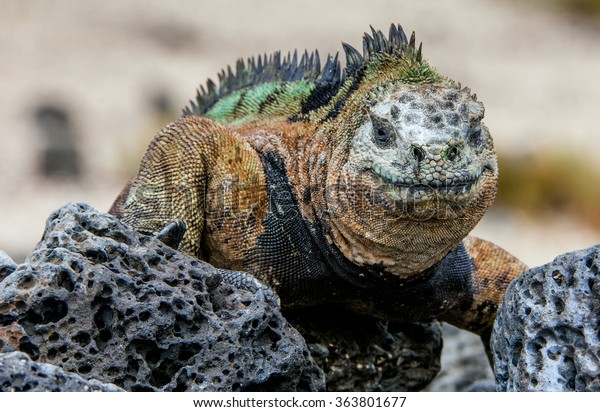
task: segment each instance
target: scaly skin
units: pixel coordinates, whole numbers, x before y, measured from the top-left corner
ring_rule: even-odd
[[[400,27],[392,25],[388,39],[379,31],[365,36],[363,55],[344,43],[348,63],[342,73],[336,58],[329,57],[322,71],[316,54],[305,54],[298,64],[296,54],[281,61],[278,54],[258,61],[238,62],[236,74],[221,72],[219,88],[210,81],[182,118],[165,127],[152,141],[137,173],[116,200],[110,211],[137,230],[156,234],[177,244],[184,225],[168,224],[182,220],[187,228],[178,248],[220,267],[248,272],[272,286],[286,307],[332,303],[385,319],[407,321],[445,320],[484,336],[488,335],[498,304],[509,282],[526,268],[520,261],[491,243],[467,236],[495,199],[497,184],[497,164],[491,136],[481,121],[485,111],[470,90],[436,72],[422,58],[412,36],[409,42]]]

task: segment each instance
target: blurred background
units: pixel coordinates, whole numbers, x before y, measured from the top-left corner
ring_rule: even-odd
[[[474,232],[499,244],[531,265],[541,264],[564,252],[600,242],[600,16],[600,0],[457,0],[440,2],[435,0],[303,1],[264,0],[248,2],[226,0],[162,2],[88,0],[84,2],[31,0],[23,1],[0,0],[0,248],[20,263],[42,235],[45,220],[53,210],[71,201],[86,202],[101,210],[107,210],[127,179],[134,173],[150,139],[162,126],[179,116],[181,109],[194,97],[197,86],[237,59],[276,50],[319,49],[321,56],[340,51],[342,40],[361,49],[361,36],[371,25],[386,32],[391,22],[400,23],[408,33],[416,31],[418,41],[423,41],[425,58],[442,73],[471,87],[486,107],[486,123],[494,137],[501,164],[500,194],[495,206]]]

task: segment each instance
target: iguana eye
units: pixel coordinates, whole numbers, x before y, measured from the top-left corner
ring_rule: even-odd
[[[390,148],[396,145],[396,135],[395,130],[393,126],[390,122],[385,119],[372,114],[371,115],[371,119],[373,127],[372,140],[378,147],[383,148]]]

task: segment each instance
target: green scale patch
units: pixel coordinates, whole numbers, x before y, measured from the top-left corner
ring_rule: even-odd
[[[300,112],[302,103],[307,99],[315,88],[315,84],[307,81],[298,81],[296,82],[288,82],[266,83],[236,91],[220,99],[205,113],[206,117],[221,123],[242,123],[258,119],[263,115],[272,117],[295,114]]]

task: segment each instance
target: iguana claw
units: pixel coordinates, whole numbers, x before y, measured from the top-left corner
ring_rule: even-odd
[[[184,221],[180,219],[178,219],[168,224],[156,235],[157,239],[158,239],[168,246],[177,250],[186,232],[187,227]]]

